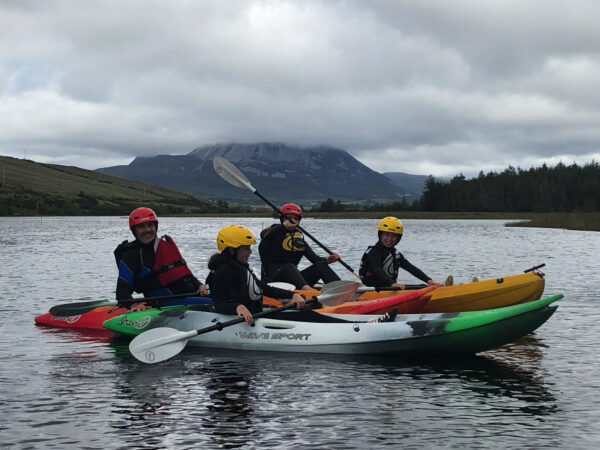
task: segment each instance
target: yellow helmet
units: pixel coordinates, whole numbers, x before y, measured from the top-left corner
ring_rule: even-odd
[[[389,232],[401,235],[403,234],[403,225],[401,221],[395,217],[388,216],[388,217],[383,218],[380,222],[378,226],[379,231]]]
[[[219,251],[223,251],[227,247],[237,248],[244,245],[252,245],[257,243],[251,230],[243,226],[237,225],[229,225],[224,227],[218,232],[217,239],[217,247]]]

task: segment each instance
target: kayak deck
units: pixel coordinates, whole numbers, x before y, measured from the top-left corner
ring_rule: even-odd
[[[470,354],[486,351],[513,341],[534,331],[552,316],[557,307],[551,304],[563,296],[557,295],[539,301],[486,311],[451,314],[414,315],[408,319],[396,318],[396,322],[378,323],[355,322],[325,324],[265,318],[257,319],[253,328],[243,323],[191,338],[188,344],[203,347],[225,348],[243,350],[319,353],[354,354],[412,354],[420,356]],[[181,315],[164,318],[160,326],[170,327],[180,331],[189,331],[213,325],[218,322],[225,322],[232,317],[214,313],[193,311],[182,311]]]

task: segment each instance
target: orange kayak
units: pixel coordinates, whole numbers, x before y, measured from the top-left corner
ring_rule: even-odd
[[[428,302],[431,296],[430,292],[434,290],[435,286],[430,286],[422,289],[411,291],[406,291],[395,295],[372,299],[365,299],[361,296],[357,300],[344,303],[337,306],[324,306],[314,311],[324,313],[347,314],[383,314],[396,308],[399,314],[412,314],[420,312]],[[282,303],[274,299],[267,297],[263,297],[263,304],[273,306],[281,306]],[[297,291],[303,294],[308,298],[313,295],[318,295],[320,291]]]

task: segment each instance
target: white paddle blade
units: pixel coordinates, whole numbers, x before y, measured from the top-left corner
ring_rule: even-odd
[[[361,285],[359,282],[345,281],[336,281],[334,282],[325,284],[322,289],[322,293],[317,296],[319,302],[327,306],[336,306],[348,301],[351,299]]]
[[[234,165],[224,158],[217,156],[213,158],[213,166],[217,174],[232,185],[250,190],[253,194],[256,190],[244,174]]]
[[[170,358],[181,352],[185,347],[189,338],[197,335],[197,331],[183,332],[171,328],[162,327],[149,330],[135,337],[129,345],[129,350],[134,357],[142,362],[151,364],[160,362]]]
[[[268,284],[269,286],[278,288],[291,291],[295,290],[295,285],[285,282],[269,282]]]

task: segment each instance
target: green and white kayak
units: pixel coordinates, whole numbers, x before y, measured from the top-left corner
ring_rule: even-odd
[[[153,308],[141,311],[131,311],[103,321],[102,326],[107,329],[121,335],[134,337],[149,329],[162,326],[166,318],[181,316],[186,310],[195,307],[192,305],[176,305],[172,306],[159,308]]]
[[[400,315],[392,322],[364,322],[376,316],[352,315],[324,315],[351,321],[342,323],[321,323],[293,320],[282,320],[281,316],[289,315],[290,319],[295,318],[295,313],[283,314],[276,318],[261,318],[256,320],[254,328],[242,323],[190,338],[188,344],[203,347],[266,351],[328,353],[345,354],[414,354],[419,356],[479,353],[512,342],[532,332],[549,319],[557,308],[553,303],[562,298],[561,293],[553,296],[527,303],[489,310],[464,312]],[[143,311],[124,315],[120,326],[118,317],[105,322],[106,327],[118,333],[132,335],[157,327],[167,327],[182,331],[196,330],[226,322],[233,317],[210,312],[182,309],[167,311],[165,307],[162,311]]]

